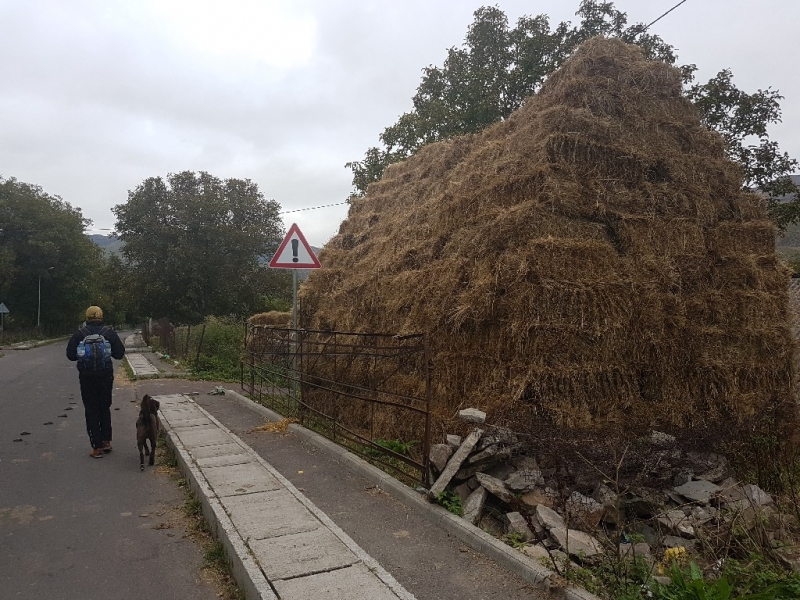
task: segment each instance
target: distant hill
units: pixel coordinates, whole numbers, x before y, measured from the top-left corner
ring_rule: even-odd
[[[115,254],[119,255],[124,243],[120,239],[113,235],[93,234],[88,234],[87,237],[94,243],[103,250],[105,255],[111,254]]]

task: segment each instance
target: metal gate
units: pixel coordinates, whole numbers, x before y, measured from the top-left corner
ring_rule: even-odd
[[[429,485],[431,370],[425,336],[351,333],[282,328],[245,323],[245,345],[240,385],[255,401],[299,422],[388,471],[398,478],[416,484]]]

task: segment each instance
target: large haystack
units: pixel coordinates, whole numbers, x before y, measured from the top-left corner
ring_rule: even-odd
[[[428,146],[411,159],[389,168],[363,199],[354,200],[347,220],[319,256],[322,264],[301,290],[302,325],[307,328],[428,334],[433,354],[436,411],[439,419],[449,419],[459,407],[475,406],[488,411],[490,420],[524,431],[534,422],[593,428],[618,423],[641,426],[705,428],[719,423],[742,425],[767,412],[791,416],[792,344],[786,316],[788,274],[774,253],[774,230],[757,195],[741,191],[741,170],[726,157],[721,137],[702,126],[697,112],[682,95],[680,74],[673,66],[647,60],[637,47],[598,38],[587,42],[517,113],[482,133]]]

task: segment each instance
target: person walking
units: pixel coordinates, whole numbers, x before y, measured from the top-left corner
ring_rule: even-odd
[[[102,458],[104,453],[112,450],[111,406],[114,376],[111,358],[121,360],[125,353],[125,347],[115,331],[103,323],[103,312],[98,306],[90,306],[86,312],[86,323],[73,334],[66,347],[66,355],[69,360],[77,362],[81,394],[85,412],[87,431],[92,448],[90,456],[94,458]]]

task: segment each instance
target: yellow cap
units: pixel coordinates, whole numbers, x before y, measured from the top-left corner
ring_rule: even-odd
[[[90,306],[86,312],[86,320],[103,320],[103,313],[100,307],[96,306]]]

